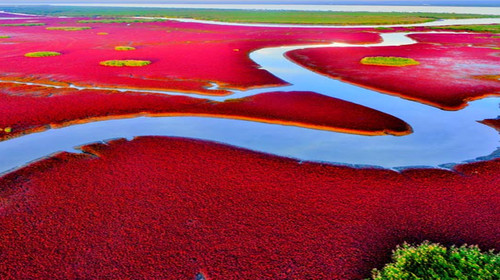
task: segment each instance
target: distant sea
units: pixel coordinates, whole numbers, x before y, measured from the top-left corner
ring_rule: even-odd
[[[401,6],[371,5],[303,5],[294,4],[292,5],[276,4],[191,4],[146,4],[116,3],[108,4],[86,3],[84,4],[52,4],[63,6],[87,6],[110,7],[131,7],[154,8],[202,8],[225,9],[242,9],[265,10],[295,10],[318,11],[344,11],[355,12],[359,11],[378,12],[423,12],[446,13],[484,14],[485,15],[500,15],[500,7],[471,7],[449,6]]]

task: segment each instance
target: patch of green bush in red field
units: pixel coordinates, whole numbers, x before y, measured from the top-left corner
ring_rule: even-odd
[[[108,61],[104,61],[100,62],[100,65],[104,66],[117,67],[125,67],[123,66],[130,67],[139,67],[146,66],[152,63],[150,62],[152,61],[144,60],[106,60]]]
[[[18,77],[33,77],[42,80],[55,80],[81,86],[95,86],[160,90],[201,93],[212,95],[228,95],[231,89],[247,89],[287,84],[261,68],[247,56],[256,49],[286,45],[338,42],[357,43],[361,44],[379,42],[380,35],[356,29],[338,29],[319,28],[305,29],[283,28],[264,28],[240,26],[228,26],[166,21],[144,24],[92,23],[93,32],[71,32],[71,37],[66,33],[41,28],[21,27],[9,30],[9,34],[23,41],[23,44],[0,44],[0,64],[4,73],[14,73]],[[22,61],[17,56],[30,50],[47,48],[59,50],[65,54],[58,59],[57,63],[53,63],[34,66],[32,62]],[[137,59],[152,61],[147,67],[100,67],[98,63],[108,60],[134,60]],[[49,27],[61,27],[61,18],[44,18]],[[111,48],[115,46],[126,46],[130,44],[137,50],[118,53]],[[78,20],[86,20],[81,18],[65,18],[64,26],[79,26]],[[209,89],[211,82],[216,82],[221,86],[217,89]],[[97,36],[96,33],[107,33],[107,36]]]
[[[384,56],[377,56],[375,57],[365,57],[360,60],[360,63],[366,65],[388,66],[399,67],[401,67],[415,65],[421,64],[419,62],[411,58],[400,57]]]
[[[36,26],[42,26],[47,25],[44,23],[10,23],[6,24],[0,24],[0,27],[19,27]]]
[[[450,36],[443,34],[415,34],[413,38],[421,38],[427,43],[421,43],[403,46],[376,47],[321,48],[303,49],[290,52],[286,55],[296,63],[325,75],[385,93],[396,95],[448,110],[457,110],[466,106],[468,101],[491,95],[498,95],[500,91],[500,84],[497,80],[477,78],[500,74],[500,56],[495,55],[495,51],[488,48],[469,46],[462,44],[467,40],[457,35]],[[373,65],[367,65],[359,63],[368,57],[387,57],[390,56],[412,58],[421,64],[407,67],[385,67],[382,72],[379,64]],[[467,41],[483,45],[491,42],[490,37],[484,38],[474,38],[469,36]]]
[[[372,279],[377,280],[399,280],[422,279],[456,279],[479,280],[491,280],[500,279],[500,254],[491,251],[487,252],[483,252],[476,246],[464,246],[447,248],[444,246],[427,241],[417,246],[413,246],[406,243],[397,247],[392,256],[393,262],[386,265],[380,270],[375,269],[372,273]]]
[[[48,51],[39,51],[37,52],[30,52],[25,54],[24,56],[27,57],[45,57],[58,56],[62,54],[58,52]]]
[[[131,46],[115,46],[115,48],[114,49],[118,51],[128,51],[135,50],[135,48]]]
[[[54,30],[71,31],[79,31],[92,29],[91,27],[69,26],[57,26],[55,27],[53,26],[45,28],[48,30]]]
[[[302,162],[203,141],[162,137],[141,137],[131,141],[117,140],[84,146],[82,154],[60,153],[0,178],[0,279],[86,279],[90,278],[137,279],[192,279],[201,272],[208,279],[361,279],[369,277],[372,269],[389,263],[392,249],[404,242],[415,244],[428,240],[446,245],[476,244],[485,250],[499,249],[498,204],[500,159],[456,166],[454,170],[430,169],[414,169],[397,172],[392,170],[338,166],[321,163]]]
[[[459,31],[475,32],[496,33],[500,33],[500,24],[488,24],[484,25],[466,25],[444,26],[431,26],[426,28],[433,29]]]

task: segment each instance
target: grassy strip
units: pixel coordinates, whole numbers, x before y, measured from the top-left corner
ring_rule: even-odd
[[[438,26],[426,27],[430,29],[440,30],[444,29],[446,30],[467,31],[475,32],[496,33],[500,33],[500,24],[493,24],[489,25],[467,25],[447,26]]]
[[[410,58],[398,57],[388,57],[379,56],[375,57],[364,57],[359,63],[367,65],[388,66],[402,67],[405,66],[416,65],[420,64],[419,62],[415,60]]]
[[[374,269],[372,273],[372,279],[377,280],[393,280],[416,279],[450,279],[487,280],[500,279],[500,270],[498,269],[500,264],[500,254],[496,254],[492,251],[488,252],[481,252],[477,246],[465,246],[447,248],[438,244],[425,242],[418,246],[412,246],[406,243],[397,247],[392,256],[393,262],[387,265],[381,270]]]
[[[0,27],[11,27],[28,26],[42,26],[46,24],[44,23],[18,23],[14,24],[0,24]]]
[[[130,46],[116,46],[114,49],[118,51],[128,51],[135,50],[135,48]]]
[[[395,24],[404,24],[419,23],[443,19],[456,19],[498,17],[498,16],[442,13],[429,13],[365,12],[340,12],[318,11],[276,11],[254,10],[223,10],[219,9],[155,8],[95,7],[82,7],[40,6],[13,6],[2,8],[6,11],[56,16],[66,16],[115,17],[146,16],[161,17],[190,18],[231,22],[276,23],[305,24],[358,25]],[[118,20],[122,22],[123,19],[111,19],[113,21]],[[105,19],[108,23],[110,19]],[[99,21],[103,19],[95,19]]]
[[[54,30],[71,31],[75,31],[88,30],[92,28],[90,27],[76,27],[64,26],[62,27],[48,27],[45,29],[50,30]]]
[[[58,52],[46,51],[41,51],[39,52],[33,52],[27,53],[26,52],[25,57],[43,57],[58,56],[62,54]]]
[[[100,62],[100,65],[114,67],[122,67],[126,66],[129,67],[138,67],[145,66],[151,64],[151,61],[141,60],[107,60],[109,61],[104,61]]]
[[[0,39],[4,39],[11,38],[11,36],[6,35],[2,35],[1,34]]]

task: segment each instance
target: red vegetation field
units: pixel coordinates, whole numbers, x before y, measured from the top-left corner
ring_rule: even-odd
[[[220,26],[194,23],[166,22],[142,23],[84,23],[76,23],[79,19],[44,18],[39,20],[47,26],[0,27],[0,33],[8,32],[12,37],[9,42],[14,44],[0,44],[0,63],[4,76],[45,81],[49,80],[86,86],[97,85],[113,87],[143,88],[205,93],[215,95],[228,94],[227,89],[242,89],[287,84],[266,71],[259,69],[258,65],[248,58],[248,53],[259,48],[295,44],[323,43],[335,41],[364,44],[380,41],[379,34],[345,29],[341,30],[323,29],[265,28],[233,26]],[[143,67],[129,68],[100,66],[99,62],[107,60],[123,60],[126,59],[150,60],[153,64]],[[23,57],[25,53],[35,51],[56,51],[63,54],[57,57],[37,58],[36,65],[33,59]],[[63,26],[89,26],[93,29],[77,31],[46,30],[47,27],[60,27]],[[128,52],[116,52],[114,47],[119,45],[134,46],[136,50]],[[216,82],[222,88],[218,90],[207,89],[211,82]],[[23,20],[5,20],[5,23],[23,23]],[[104,36],[97,34],[105,32],[109,34]]]
[[[208,279],[361,279],[369,276],[371,269],[386,264],[396,244],[429,240],[447,245],[478,244],[483,250],[500,249],[499,207],[500,159],[460,165],[453,170],[411,169],[400,172],[385,169],[357,168],[292,160],[214,143],[187,139],[151,136],[83,146],[82,153],[59,153],[0,177],[0,279],[194,279],[200,272]],[[7,23],[43,22],[46,26],[0,27],[0,33],[11,36],[0,42],[0,141],[49,128],[105,119],[141,116],[205,116],[240,119],[370,135],[411,133],[411,128],[404,121],[373,109],[308,91],[272,92],[221,102],[192,97],[106,90],[82,90],[13,84],[7,81],[34,81],[52,84],[157,89],[217,95],[230,94],[229,89],[243,89],[286,84],[249,60],[251,50],[274,46],[331,42],[376,43],[381,37],[371,29],[303,29],[224,26],[174,22],[91,24],[79,24],[75,18],[40,18],[1,21]],[[448,109],[462,108],[468,100],[499,92],[500,56],[491,35],[419,35],[412,36],[421,43],[402,47],[309,49],[289,53],[290,58],[316,71],[362,85]],[[363,65],[358,62],[365,56],[402,56],[417,59],[421,65],[395,68]],[[135,68],[101,67],[99,61],[125,59],[150,60],[150,65]],[[63,54],[57,57],[27,58],[23,54],[35,51],[55,51]],[[91,26],[88,30],[72,31],[46,30],[58,26]],[[134,46],[134,51],[116,52],[114,46]],[[498,128],[498,120],[483,120],[485,124]],[[215,81],[220,89],[208,89]]]
[[[500,72],[500,51],[487,47],[479,47],[473,44],[492,46],[492,40],[490,35],[421,34],[411,35],[415,39],[424,42],[407,46],[389,47],[318,48],[293,51],[287,54],[290,59],[311,69],[332,77],[337,78],[366,87],[411,99],[449,110],[456,110],[464,107],[469,100],[480,98],[489,95],[498,95],[500,88],[497,76]],[[420,65],[401,67],[396,67],[364,65],[359,61],[366,56],[386,56],[407,57],[419,61]],[[472,42],[471,46],[464,46],[467,41]]]
[[[498,119],[487,119],[480,122],[487,125],[488,125],[496,129],[500,132],[500,118],[496,118]]]
[[[478,46],[494,48],[495,47],[500,47],[500,38],[498,34],[480,34],[476,33],[462,34],[450,34],[428,33],[422,33],[418,34],[412,34],[408,36],[419,42],[424,43],[445,45],[464,46]]]
[[[304,163],[207,142],[163,137],[143,137],[132,141],[120,140],[83,147],[84,154],[62,153],[0,178],[0,237],[0,279],[76,279],[99,278],[128,279],[193,279],[200,271],[209,279],[360,279],[368,276],[372,267],[380,267],[387,261],[393,248],[404,241],[417,242],[428,240],[445,244],[477,244],[484,249],[500,249],[499,208],[500,160],[456,166],[456,171],[429,169],[408,170],[401,173],[378,169],[360,169],[312,163]]]
[[[37,86],[24,86],[0,83],[0,127],[12,127],[11,133],[0,132],[0,139],[45,129],[49,125],[57,127],[80,122],[87,122],[99,119],[126,117],[133,117],[139,115],[159,116],[202,115],[300,126],[320,129],[372,135],[390,134],[401,135],[411,133],[411,128],[405,122],[392,116],[370,108],[311,92],[268,92],[249,97],[218,102],[205,99],[157,94],[124,93],[108,91],[87,90],[55,89]]]

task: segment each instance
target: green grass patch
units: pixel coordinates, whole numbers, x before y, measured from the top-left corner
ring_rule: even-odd
[[[45,57],[58,56],[62,54],[58,52],[48,51],[40,51],[38,52],[33,52],[27,53],[26,52],[25,57]]]
[[[12,128],[11,127],[8,127],[4,128],[0,128],[0,134],[3,130],[3,132],[7,133],[7,134],[12,132]]]
[[[489,25],[467,25],[447,26],[436,26],[428,27],[426,28],[437,30],[446,30],[467,31],[475,32],[496,33],[500,33],[500,24],[491,24]]]
[[[75,31],[88,30],[92,28],[90,27],[79,27],[67,26],[64,26],[60,27],[48,27],[45,29],[50,30],[54,30],[71,31]]]
[[[359,62],[362,64],[368,65],[387,66],[392,66],[399,67],[415,65],[421,64],[419,62],[415,60],[410,58],[400,57],[390,57],[379,56],[375,57],[365,57]]]
[[[128,51],[135,50],[135,48],[130,46],[116,46],[114,49],[118,51]]]
[[[465,246],[447,248],[439,244],[425,242],[418,246],[412,246],[406,243],[397,247],[392,256],[392,262],[388,264],[380,270],[374,269],[372,272],[372,279],[377,280],[393,280],[420,279],[424,280],[439,279],[488,280],[500,279],[500,255],[496,254],[492,251],[487,252],[483,252],[476,246]]]
[[[393,30],[393,28],[387,27],[377,27],[373,29],[383,31],[386,30]]]
[[[0,24],[0,27],[15,27],[32,26],[43,26],[46,24],[44,23],[17,23],[13,24]]]
[[[104,61],[100,62],[100,65],[114,67],[140,67],[145,66],[151,64],[151,61],[143,60],[106,60],[108,61]]]
[[[11,36],[5,35],[0,35],[0,39],[4,39],[11,38]]]
[[[321,11],[291,11],[239,10],[172,8],[138,8],[116,7],[89,7],[35,6],[12,6],[3,8],[5,11],[55,16],[92,17],[104,17],[81,21],[85,23],[145,22],[145,19],[133,19],[125,17],[145,16],[156,17],[191,18],[205,20],[211,20],[229,22],[275,23],[306,24],[359,25],[398,24],[406,24],[419,23],[444,19],[456,19],[498,17],[494,15],[484,15],[441,13],[413,13],[391,12],[343,12]]]

